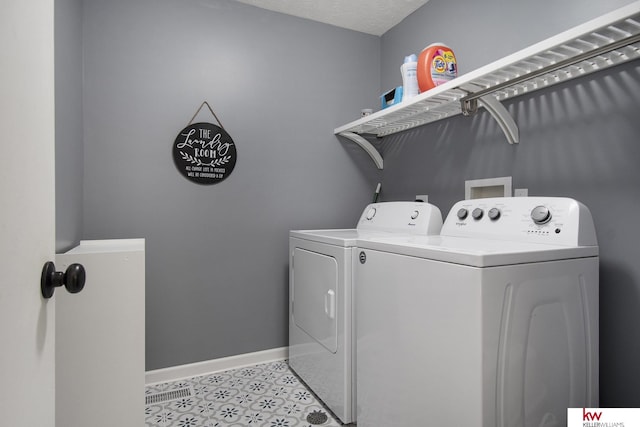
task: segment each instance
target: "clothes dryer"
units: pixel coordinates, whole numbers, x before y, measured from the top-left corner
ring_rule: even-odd
[[[599,403],[598,247],[592,218],[588,209],[577,201],[565,198],[524,197],[467,200],[456,203],[445,220],[440,236],[376,237],[359,241],[354,253],[354,291],[356,304],[357,348],[358,427],[473,426],[479,427],[566,426],[568,407],[597,407]]]
[[[442,225],[442,218],[439,208],[427,203],[405,202],[370,203],[364,210],[355,229],[309,230],[290,231],[289,310],[289,365],[343,423],[354,422],[355,370],[353,366],[352,277],[352,252],[357,240],[377,236],[438,234]]]

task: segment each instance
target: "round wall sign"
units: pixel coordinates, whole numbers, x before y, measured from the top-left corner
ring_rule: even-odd
[[[176,167],[183,176],[194,182],[207,185],[219,183],[228,177],[234,169],[237,157],[236,147],[231,137],[224,129],[211,123],[202,122],[189,125],[179,132],[173,146],[173,156]]]

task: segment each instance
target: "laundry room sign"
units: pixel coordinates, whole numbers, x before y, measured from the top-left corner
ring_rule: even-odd
[[[231,137],[221,126],[206,122],[190,124],[179,132],[173,144],[173,158],[177,169],[184,177],[195,183],[207,185],[219,183],[228,177],[234,169],[237,158],[236,146]],[[210,111],[215,115],[209,106]],[[206,104],[206,101],[200,108]]]

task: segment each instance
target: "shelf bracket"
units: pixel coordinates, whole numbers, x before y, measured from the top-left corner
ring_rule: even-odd
[[[491,95],[486,95],[478,98],[462,98],[461,103],[462,114],[465,116],[470,116],[476,113],[479,105],[484,107],[496,121],[505,135],[509,144],[519,143],[519,130],[514,120],[502,103],[493,96]]]
[[[372,158],[377,168],[381,170],[383,169],[383,158],[374,146],[368,141],[361,136],[355,133],[351,132],[342,132],[337,135],[342,136],[350,140],[358,145],[366,151],[368,155]]]
[[[478,99],[478,101],[491,115],[495,119],[505,135],[509,144],[519,143],[519,130],[515,121],[501,102],[491,95],[487,95]]]

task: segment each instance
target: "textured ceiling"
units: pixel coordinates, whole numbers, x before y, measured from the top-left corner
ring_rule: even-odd
[[[380,36],[429,0],[235,0],[240,2],[261,8],[308,19],[369,34]]]

